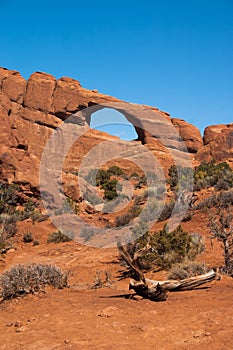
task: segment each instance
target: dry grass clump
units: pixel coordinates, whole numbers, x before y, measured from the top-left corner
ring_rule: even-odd
[[[68,286],[68,274],[62,272],[57,266],[38,264],[39,265],[32,264],[30,265],[17,265],[4,273],[0,279],[0,293],[3,300],[15,298],[22,295],[29,294],[33,294],[42,290],[45,286],[49,285],[57,288],[62,289]]]
[[[173,266],[170,271],[170,273],[167,279],[180,280],[200,275],[207,273],[207,272],[211,270],[203,263],[198,262],[194,261],[187,261],[189,262],[178,263],[174,265]]]

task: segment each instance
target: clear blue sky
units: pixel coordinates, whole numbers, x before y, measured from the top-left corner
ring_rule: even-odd
[[[0,0],[0,22],[1,44],[0,65],[12,69],[19,70],[26,79],[33,71],[44,71],[52,74],[56,77],[70,76],[80,81],[83,86],[90,89],[97,89],[101,92],[112,95],[127,101],[155,106],[170,113],[174,117],[182,118],[203,129],[206,125],[233,122],[233,0],[153,1],[100,1],[45,0],[37,1],[26,1]]]

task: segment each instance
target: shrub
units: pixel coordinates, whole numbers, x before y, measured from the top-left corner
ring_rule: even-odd
[[[8,241],[10,238],[14,236],[17,231],[16,222],[15,223],[16,217],[13,213],[13,215],[5,214],[7,213],[2,213],[0,216],[0,254],[4,254],[5,253],[11,248],[11,244]]]
[[[199,275],[207,273],[210,269],[203,263],[196,262],[192,261],[187,261],[187,262],[175,264],[171,269],[169,274],[168,279],[180,280]]]
[[[29,243],[33,241],[33,237],[32,233],[25,233],[23,237],[24,244],[25,243]]]
[[[24,189],[17,184],[0,183],[0,224],[2,224],[0,229],[4,232],[6,239],[13,237],[17,231],[16,222],[24,220],[30,218],[34,221],[42,221],[47,219],[47,215],[43,215],[38,211],[36,211],[37,204],[35,200],[26,196]],[[19,210],[16,208],[20,205],[23,206],[23,210]]]
[[[155,219],[158,211],[159,209],[159,204],[157,200],[150,200],[147,205],[144,209],[141,215],[142,219],[145,221],[150,221]]]
[[[99,169],[91,169],[88,174],[88,175],[83,178],[90,184],[94,186],[95,184],[96,186],[96,178],[98,170]]]
[[[137,204],[137,200],[138,200],[137,198],[130,210],[126,213],[120,216],[116,217],[115,221],[115,225],[118,227],[126,225],[134,218],[139,216],[142,210],[142,208]]]
[[[195,168],[194,179],[195,177],[195,183],[194,188],[195,190],[199,190],[202,188],[206,188],[214,186],[217,190],[226,190],[232,187],[233,185],[233,172],[232,170],[227,162],[223,162],[216,164],[215,160],[213,160],[209,162],[203,161],[199,166]]]
[[[94,206],[98,204],[102,203],[102,199],[94,193],[93,193],[89,191],[90,192],[86,192],[84,195],[85,200],[87,200],[90,204]]]
[[[32,212],[34,211],[36,206],[35,205],[34,201],[32,199],[28,199],[28,200],[25,205],[24,208],[25,211],[28,212]]]
[[[117,185],[118,181],[116,179],[112,179],[107,181],[101,185],[101,188],[104,189],[104,198],[108,200],[111,200],[117,197]]]
[[[115,223],[116,227],[124,226],[128,224],[130,222],[131,218],[130,214],[128,213],[124,214],[120,216],[117,216],[115,220]]]
[[[31,293],[33,294],[40,291],[47,285],[53,286],[53,287],[61,289],[68,286],[68,274],[62,272],[58,267],[50,265],[44,265],[40,264],[36,265],[18,265],[5,272],[1,277],[0,282],[1,292],[1,296],[3,300],[7,299],[11,299],[19,296]]]
[[[33,242],[33,246],[37,246],[41,243],[37,240],[34,240]]]
[[[192,217],[192,211],[191,210],[187,210],[184,215],[182,219],[182,223],[183,222],[191,221]]]
[[[136,185],[135,183],[135,189],[138,189],[136,188],[140,189],[145,186],[147,185],[147,179],[145,175],[142,175],[139,179],[138,177],[138,181]]]
[[[96,176],[96,185],[98,186],[102,185],[110,180],[110,176],[111,176],[109,172],[102,169],[99,169]]]
[[[229,191],[224,191],[219,194],[215,194],[211,196],[210,196],[198,204],[194,209],[198,210],[203,209],[203,210],[208,209],[215,207],[218,207],[227,208],[232,205],[233,205],[233,190],[227,190]]]
[[[107,171],[110,175],[115,175],[117,176],[124,175],[124,171],[119,167],[114,165],[114,166],[109,167]]]
[[[38,222],[42,222],[47,220],[48,219],[48,215],[46,214],[38,213],[36,220]]]
[[[135,172],[131,174],[130,177],[131,178],[139,178],[139,177],[138,173]]]
[[[13,184],[4,183],[0,183],[0,215],[1,213],[5,213],[12,214],[15,210],[15,208],[18,203],[20,199],[20,195],[19,191],[20,189],[19,185],[13,183]]]
[[[165,269],[170,268],[174,263],[182,262],[186,259],[194,259],[196,255],[202,251],[204,247],[200,234],[197,238],[197,234],[190,234],[183,230],[182,226],[178,226],[175,230],[169,232],[166,224],[163,229],[153,234],[148,232],[139,238],[134,242],[128,245],[127,249],[132,259],[141,269],[148,270],[155,268]]]
[[[203,253],[205,249],[205,237],[198,233],[190,233],[191,240],[190,243],[190,247],[188,257],[189,259],[193,260],[197,255]]]
[[[16,222],[12,222],[6,225],[5,226],[4,228],[6,236],[6,239],[8,239],[12,237],[16,234],[17,230]]]
[[[83,238],[84,238],[84,242],[88,242],[94,235],[99,233],[100,231],[98,229],[90,227],[83,227],[81,232],[80,233],[80,237]]]
[[[111,276],[106,270],[104,273],[104,277],[102,277],[103,273],[100,272],[102,271],[97,271],[96,274],[95,280],[93,285],[90,286],[90,289],[97,289],[109,287],[108,288],[113,284],[113,281],[111,280]]]
[[[47,243],[56,243],[67,242],[71,241],[71,238],[64,234],[60,231],[56,231],[58,232],[54,232],[50,234],[47,240]]]
[[[232,209],[229,205],[227,208],[224,206],[219,206],[214,213],[209,213],[209,226],[212,237],[216,239],[221,243],[224,255],[224,259],[225,265],[222,270],[227,274],[233,277],[233,216]]]
[[[104,189],[104,199],[106,199],[110,201],[116,198],[118,195],[117,191],[121,191],[122,187],[116,178],[112,179],[111,180],[111,176],[120,176],[124,175],[124,173],[120,167],[116,166],[111,166],[108,170],[98,169],[100,170],[95,169],[95,171],[93,168],[85,178],[87,182],[88,182],[92,185],[99,186],[103,189]]]
[[[148,226],[146,222],[142,220],[140,220],[137,224],[132,227],[134,228],[131,228],[131,230],[133,233],[135,238],[138,238],[144,235],[144,234],[148,233]]]
[[[171,215],[175,205],[175,201],[173,200],[172,199],[169,203],[165,203],[165,204],[160,215],[158,219],[158,221],[164,221],[168,219]]]
[[[169,170],[168,172],[169,178],[168,183],[170,184],[170,188],[175,191],[183,189],[189,189],[191,182],[192,184],[193,176],[193,169],[189,167],[184,167],[180,166],[172,165]]]
[[[169,177],[168,184],[169,182],[171,190],[186,189],[194,181],[194,190],[197,191],[201,190],[202,188],[206,188],[214,186],[218,190],[225,190],[230,189],[233,185],[233,172],[228,163],[226,162],[221,162],[217,164],[213,159],[209,162],[203,161],[199,166],[195,167],[194,171],[190,168],[172,165],[170,168],[168,173]],[[179,173],[179,178],[177,177]]]
[[[60,208],[56,209],[55,211],[55,215],[62,215],[67,213],[74,212],[76,215],[79,211],[79,207],[77,203],[69,197],[68,197],[63,200],[61,205]]]
[[[104,206],[102,210],[105,213],[113,212],[115,211],[117,206],[125,202],[129,199],[124,193],[120,193],[115,199],[114,197],[114,201],[109,201],[104,203]]]

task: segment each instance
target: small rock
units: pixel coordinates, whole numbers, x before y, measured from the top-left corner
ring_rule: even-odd
[[[200,332],[196,333],[193,335],[193,338],[198,338],[202,336],[202,333]]]
[[[112,317],[116,311],[120,310],[119,309],[115,307],[110,307],[112,306],[108,307],[98,312],[97,316],[102,317]]]
[[[19,327],[23,326],[18,322],[16,321],[14,325],[16,328]]]
[[[139,295],[133,295],[132,298],[134,300],[139,301],[143,299],[143,297]]]
[[[13,325],[12,321],[11,323],[6,324],[7,327],[9,327]]]

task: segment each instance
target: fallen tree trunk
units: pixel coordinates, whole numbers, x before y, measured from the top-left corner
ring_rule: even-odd
[[[135,264],[129,254],[123,246],[118,246],[120,254],[122,258],[128,265],[134,273],[137,280],[132,279],[130,280],[129,289],[133,289],[137,294],[145,298],[155,301],[163,301],[167,299],[168,292],[179,291],[192,290],[202,285],[210,282],[217,279],[220,279],[220,275],[214,269],[205,274],[180,280],[171,280],[159,281],[148,279],[146,279],[142,271]]]
[[[205,274],[185,279],[181,280],[175,280],[157,281],[153,280],[145,279],[145,281],[139,281],[131,280],[130,282],[129,289],[133,289],[137,294],[141,296],[152,300],[159,301],[166,300],[168,292],[179,291],[192,290],[202,285],[210,282],[216,279],[219,279],[219,275],[213,269],[211,271]]]

